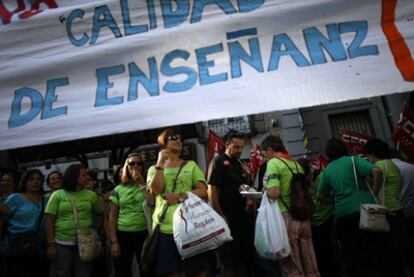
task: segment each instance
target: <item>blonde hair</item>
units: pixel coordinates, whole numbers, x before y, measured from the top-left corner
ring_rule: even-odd
[[[142,163],[142,170],[141,174],[145,181],[146,177],[146,164],[144,160],[143,155],[140,153],[130,153],[126,159],[122,168],[122,172],[120,180],[121,185],[122,184],[129,184],[134,182],[134,181],[129,171],[128,166],[128,160],[133,157],[139,157]]]

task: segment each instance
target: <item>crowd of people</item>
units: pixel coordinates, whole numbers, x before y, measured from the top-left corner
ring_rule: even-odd
[[[61,277],[113,276],[132,277],[137,265],[140,276],[239,276],[285,276],[289,277],[382,276],[413,277],[414,255],[414,165],[391,157],[388,145],[379,139],[372,139],[365,144],[366,159],[348,154],[345,143],[338,139],[328,140],[325,151],[330,163],[323,171],[316,170],[310,160],[303,158],[296,161],[289,155],[280,137],[268,136],[260,144],[263,163],[259,181],[270,201],[277,201],[285,225],[291,251],[289,256],[277,261],[264,259],[255,253],[254,238],[254,227],[260,201],[240,195],[240,190],[252,187],[255,179],[248,166],[241,158],[246,138],[239,132],[231,131],[224,137],[225,147],[224,152],[212,160],[207,172],[203,172],[195,161],[182,160],[181,156],[183,140],[178,130],[170,128],[160,133],[157,141],[161,148],[156,163],[148,168],[144,157],[138,153],[132,153],[126,159],[114,184],[106,180],[97,191],[96,177],[82,164],[70,165],[64,173],[53,171],[45,178],[50,191],[43,192],[43,173],[36,169],[28,169],[20,178],[12,172],[1,175],[0,230],[0,276],[38,276]],[[209,203],[228,225],[233,239],[214,250],[207,251],[183,260],[176,246],[173,231],[174,213],[179,205],[187,199],[189,191]],[[292,178],[296,173],[305,174],[314,211],[309,218],[298,219],[291,211]],[[361,204],[380,203],[386,206],[390,232],[375,232],[363,230],[359,226]],[[77,244],[77,227],[81,229],[96,228],[105,249],[105,254],[87,263],[81,259]],[[144,244],[154,226],[159,226],[155,264],[149,265],[142,262],[141,255]]]

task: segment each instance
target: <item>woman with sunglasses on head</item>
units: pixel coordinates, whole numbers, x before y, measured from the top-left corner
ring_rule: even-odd
[[[141,155],[137,153],[133,153],[128,156],[123,167],[119,185],[115,187],[109,198],[111,202],[109,221],[109,226],[111,249],[112,254],[114,257],[114,268],[116,277],[132,277],[132,263],[135,254],[138,263],[143,244],[148,235],[146,219],[143,208],[143,201],[146,199],[153,202],[147,190],[145,179],[145,165]]]
[[[183,144],[180,133],[173,129],[165,129],[158,137],[158,142],[161,147],[156,165],[149,168],[147,181],[152,195],[156,196],[156,204],[153,218],[154,224],[160,224],[160,233],[158,239],[158,246],[156,266],[155,267],[156,275],[175,276],[180,276],[181,272],[185,273],[189,276],[205,276],[205,272],[208,268],[208,259],[207,254],[202,254],[182,260],[175,243],[173,235],[173,215],[179,204],[187,198],[187,192],[191,192],[200,197],[206,199],[207,195],[206,182],[202,171],[194,161],[185,162],[180,156]],[[166,209],[165,220],[159,220],[165,207]],[[176,182],[175,190],[173,190],[175,180]]]

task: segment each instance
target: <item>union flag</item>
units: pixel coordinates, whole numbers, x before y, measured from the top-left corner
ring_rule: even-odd
[[[221,153],[225,146],[223,141],[220,136],[216,134],[216,133],[209,129],[208,136],[208,155],[207,168],[209,168],[210,163],[213,158]]]
[[[414,163],[414,116],[413,112],[408,105],[405,105],[400,115],[400,119],[393,133],[393,139],[397,144],[397,148],[403,152],[407,158],[409,162]]]
[[[262,162],[262,156],[261,158],[260,148],[258,144],[256,144],[255,147],[250,150],[250,169],[252,180],[254,180],[259,170],[260,166]]]

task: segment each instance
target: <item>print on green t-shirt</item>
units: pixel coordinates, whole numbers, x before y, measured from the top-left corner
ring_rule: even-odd
[[[174,192],[178,193],[183,192],[187,192],[193,190],[196,184],[199,182],[206,184],[204,174],[198,166],[194,161],[189,161],[182,169],[178,177],[177,182],[176,188]],[[160,225],[160,231],[165,234],[173,234],[173,215],[179,204],[169,205],[165,219]],[[164,177],[164,181],[165,185],[163,193],[172,192],[173,184],[178,172],[179,166],[174,168],[163,168]],[[159,223],[159,218],[164,206],[166,202],[159,194],[156,198],[156,202],[155,209],[153,215],[153,224],[154,226]],[[149,184],[155,174],[155,166],[149,167],[147,178],[147,183]]]

